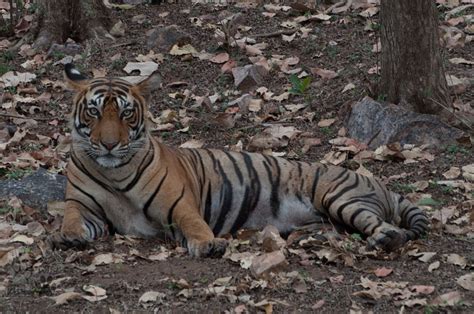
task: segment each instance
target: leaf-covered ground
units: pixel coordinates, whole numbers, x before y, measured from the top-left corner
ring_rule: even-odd
[[[1,61],[0,70],[2,93],[0,108],[0,177],[5,180],[20,178],[40,167],[64,174],[69,142],[68,114],[71,110],[71,96],[62,83],[62,64],[73,59],[76,65],[90,76],[128,76],[124,69],[138,68],[133,62],[147,62],[139,74],[145,75],[157,66],[163,77],[163,88],[154,94],[150,108],[154,134],[170,145],[261,151],[297,160],[325,161],[380,177],[394,190],[406,195],[425,209],[431,217],[432,229],[427,236],[392,254],[365,251],[365,242],[357,234],[335,237],[330,227],[323,230],[329,242],[312,231],[297,231],[284,241],[268,227],[264,233],[244,231],[234,240],[223,259],[195,259],[173,244],[117,236],[94,244],[86,251],[50,251],[44,238],[60,227],[62,203],[50,203],[47,211],[28,207],[16,198],[1,200],[0,213],[0,311],[109,311],[114,313],[137,310],[243,312],[250,311],[283,312],[302,311],[347,312],[450,311],[467,313],[474,311],[474,241],[473,148],[464,144],[433,148],[388,146],[370,152],[364,144],[346,138],[343,118],[351,103],[369,95],[382,99],[383,95],[371,95],[377,79],[378,41],[378,5],[358,0],[335,8],[273,5],[247,5],[243,0],[231,5],[172,4],[112,8],[112,16],[124,24],[114,26],[115,41],[80,43],[78,50],[58,49],[47,54],[35,52],[27,45],[22,45],[19,54],[5,50],[15,42],[15,38],[0,38]],[[473,12],[472,1],[438,1],[447,75],[458,116],[472,117]],[[246,96],[235,87],[231,68],[258,63],[269,72],[257,89]],[[178,46],[161,51],[147,48],[148,32],[159,25],[174,25],[189,36]],[[29,30],[26,22],[17,27],[18,37]]]

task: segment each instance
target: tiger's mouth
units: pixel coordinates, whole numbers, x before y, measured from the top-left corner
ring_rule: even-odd
[[[96,157],[95,160],[99,165],[105,168],[114,168],[120,166],[126,159],[113,155],[115,154],[108,153],[107,154],[99,156]]]

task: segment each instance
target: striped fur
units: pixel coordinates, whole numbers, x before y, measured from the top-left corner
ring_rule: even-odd
[[[66,66],[66,80],[76,92],[73,120],[73,142],[68,170],[66,209],[61,233],[55,236],[53,242],[59,247],[79,246],[104,236],[110,231],[147,237],[159,236],[174,239],[186,246],[191,254],[197,256],[221,255],[225,251],[226,241],[218,237],[245,228],[260,228],[271,223],[284,233],[304,225],[329,219],[332,223],[367,235],[369,245],[390,251],[400,247],[408,240],[417,238],[427,230],[428,222],[423,212],[401,196],[389,191],[379,180],[357,174],[344,168],[313,163],[291,161],[262,154],[203,149],[175,149],[158,142],[146,132],[146,104],[149,92],[160,83],[156,74],[135,86],[118,79],[100,79],[88,80],[71,66]]]

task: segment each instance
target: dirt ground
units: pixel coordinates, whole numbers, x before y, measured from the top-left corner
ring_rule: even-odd
[[[95,243],[85,251],[51,251],[45,244],[45,236],[59,226],[59,217],[34,209],[28,213],[2,213],[0,221],[22,225],[39,220],[46,230],[30,244],[5,240],[0,244],[16,248],[17,258],[0,269],[0,312],[127,312],[131,311],[188,312],[337,312],[449,312],[470,313],[474,311],[474,292],[458,284],[458,278],[469,275],[472,290],[474,258],[473,224],[473,192],[436,184],[451,167],[462,167],[474,162],[472,148],[460,145],[433,149],[434,160],[406,164],[400,161],[368,161],[363,165],[375,175],[384,178],[400,175],[387,183],[391,189],[402,194],[417,194],[413,184],[422,181],[432,182],[422,191],[435,201],[423,207],[433,215],[446,212],[447,220],[433,220],[433,228],[427,236],[392,254],[365,252],[365,242],[356,235],[342,235],[342,239],[324,242],[308,238],[303,232],[290,236],[286,250],[287,266],[257,279],[246,266],[247,258],[264,254],[256,232],[234,240],[225,257],[220,259],[193,259],[172,243],[117,237]],[[280,36],[257,37],[257,43],[265,42],[264,56],[280,55],[300,57],[298,66],[307,71],[315,67],[338,71],[336,79],[323,80],[314,75],[306,96],[293,96],[281,103],[269,101],[273,117],[265,121],[292,126],[321,140],[321,144],[302,153],[303,142],[295,139],[278,151],[293,159],[319,162],[333,147],[328,140],[335,138],[343,124],[342,118],[328,127],[316,127],[319,120],[341,117],[345,103],[362,99],[379,76],[367,73],[377,64],[378,55],[371,50],[378,40],[377,32],[366,30],[367,21],[378,22],[378,14],[368,19],[360,15],[362,8],[335,15],[327,22],[314,20],[305,24],[314,38],[305,39],[298,36],[289,43]],[[165,109],[179,110],[186,108],[192,120],[186,132],[176,132],[184,126],[175,122],[175,129],[153,132],[169,145],[180,145],[192,139],[204,141],[204,147],[215,148],[237,145],[240,139],[246,149],[251,138],[266,127],[251,116],[242,115],[231,128],[220,128],[218,114],[225,111],[227,103],[239,96],[226,92],[234,89],[232,75],[221,73],[222,64],[164,53],[164,61],[158,65],[163,78],[163,88],[153,94],[150,111],[156,118]],[[214,36],[214,26],[225,13],[243,12],[242,25],[251,27],[242,34],[266,34],[283,29],[281,23],[305,13],[277,11],[274,17],[264,16],[265,8],[240,9],[233,6],[165,4],[158,6],[141,5],[129,10],[112,10],[112,17],[126,24],[126,34],[114,42],[108,41],[87,45],[88,53],[75,64],[89,75],[93,69],[105,69],[108,76],[124,76],[123,67],[141,54],[148,55],[146,32],[157,25],[176,25],[189,34],[194,48],[212,53],[223,52]],[[27,110],[21,113],[38,121],[30,130],[49,137],[67,133],[71,94],[57,92],[43,80],[62,80],[62,66],[52,64],[65,56],[52,55],[52,62],[41,67],[37,88],[39,92],[51,91],[55,103],[53,117],[50,108],[33,115]],[[194,99],[183,105],[182,95],[186,89],[199,96],[219,94],[221,98],[212,110],[192,107]],[[287,74],[276,71],[265,79],[265,86],[279,96],[291,86]],[[472,42],[463,46],[444,50],[446,60],[455,57],[472,59],[474,55]],[[445,62],[446,72],[457,77],[472,77],[472,65]],[[239,66],[250,63],[245,53],[234,47],[227,51]],[[280,105],[308,103],[303,111],[293,115],[283,114]],[[453,97],[463,104],[472,102],[472,91],[453,93]],[[16,56],[7,64],[16,71],[27,58]],[[54,297],[74,291],[78,293],[62,305]],[[87,284],[105,289],[107,298],[101,298],[103,292],[86,292]],[[9,167],[1,172],[4,180],[20,170]],[[42,149],[18,145],[9,149],[14,152]],[[140,299],[148,291],[157,292],[149,302]],[[310,111],[315,113],[311,121],[301,118]],[[132,19],[141,14],[146,15],[141,24]],[[350,81],[356,88],[341,92]],[[353,167],[349,158],[341,166]],[[447,8],[439,13],[442,22]],[[457,227],[455,232],[445,224]],[[8,254],[4,249],[0,259]]]

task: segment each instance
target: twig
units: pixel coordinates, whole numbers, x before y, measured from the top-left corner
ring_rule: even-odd
[[[115,48],[125,46],[133,45],[137,44],[137,41],[133,41],[129,42],[123,43],[113,45],[108,48]]]
[[[297,31],[298,30],[282,30],[278,31],[274,31],[276,32],[258,34],[252,35],[247,36],[249,37],[274,37],[282,35],[291,35]]]

